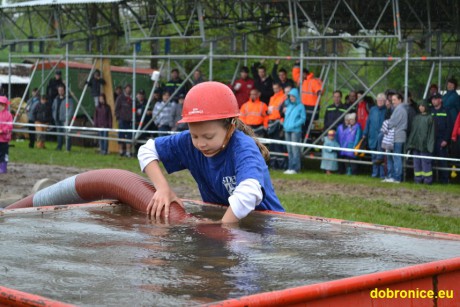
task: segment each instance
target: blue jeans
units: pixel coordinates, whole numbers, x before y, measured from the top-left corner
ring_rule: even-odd
[[[387,158],[388,164],[388,172],[393,179],[400,182],[402,181],[403,170],[402,165],[403,158],[400,156],[390,156],[390,154]],[[402,154],[403,150],[404,144],[403,142],[397,142],[399,143],[394,143],[394,148],[393,152],[396,153]]]
[[[57,149],[61,151],[64,143],[64,137],[62,134],[66,133],[65,132],[65,128],[56,128],[56,131],[62,135],[57,135]],[[71,150],[71,140],[69,136],[68,135],[65,139],[66,143],[66,150],[69,151]],[[65,124],[65,122],[60,121],[56,121],[55,125],[58,126],[64,126]]]
[[[381,154],[371,154],[372,168],[372,177],[377,178],[385,178],[384,168],[383,161],[383,155]],[[378,160],[382,162],[378,164],[374,163]],[[374,150],[376,149],[371,149]]]
[[[301,148],[297,146],[293,146],[289,145],[287,146],[288,154],[288,169],[293,170],[297,172],[299,172],[301,167],[301,161],[300,156]],[[302,133],[300,132],[285,132],[285,140],[289,142],[300,142]]]
[[[106,139],[101,139],[100,141],[99,139],[100,151],[101,153],[105,153],[105,155],[108,151],[108,140]],[[99,131],[99,136],[102,137],[108,137],[108,131]]]
[[[125,139],[128,141],[120,141],[117,143],[122,144],[128,142],[130,142],[132,138],[132,132],[122,131],[121,130],[118,134],[119,139]],[[120,120],[118,122],[119,129],[124,130],[128,130],[133,128],[132,125],[132,121],[128,121]]]

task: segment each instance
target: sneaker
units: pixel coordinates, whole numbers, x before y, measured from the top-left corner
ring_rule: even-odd
[[[292,175],[292,174],[296,174],[298,173],[294,170],[287,170],[283,173],[285,174]]]
[[[393,183],[396,182],[393,178],[387,178],[385,182],[389,183]]]
[[[132,157],[131,153],[129,152],[127,152],[125,156],[125,157],[130,158]]]

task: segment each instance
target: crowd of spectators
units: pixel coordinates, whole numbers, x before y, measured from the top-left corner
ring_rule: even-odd
[[[323,149],[321,168],[328,174],[334,172],[351,175],[357,174],[360,170],[356,161],[362,158],[355,152],[343,149],[367,149],[373,151],[369,158],[372,165],[371,176],[386,182],[401,182],[404,178],[405,158],[394,154],[409,153],[423,157],[460,157],[460,99],[457,93],[457,81],[451,77],[447,83],[447,90],[441,94],[436,84],[431,85],[426,99],[416,103],[410,94],[405,102],[404,94],[395,90],[388,90],[377,95],[375,100],[370,96],[363,96],[364,91],[350,90],[346,96],[339,90],[334,91],[330,102],[323,111],[319,111],[323,82],[305,67],[302,72],[297,61],[291,68],[291,79],[286,69],[280,66],[280,60],[276,60],[270,71],[263,60],[240,68],[239,77],[228,85],[235,94],[240,110],[240,120],[252,128],[256,136],[291,142],[301,142],[308,137],[305,132],[312,122],[313,112],[316,120],[320,113],[324,114],[323,127],[325,136],[322,140],[324,145],[338,149]],[[158,82],[158,87],[154,89],[153,98],[149,103],[143,88],[135,94],[135,116],[133,116],[132,86],[116,87],[114,92],[115,104],[114,114],[120,130],[141,129],[148,131],[157,131],[157,135],[174,131],[187,130],[187,124],[179,124],[184,98],[191,87],[206,80],[200,70],[195,70],[190,80],[183,80],[178,69],[172,69],[166,83]],[[29,122],[34,123],[59,123],[63,125],[68,115],[60,102],[64,100],[65,90],[60,71],[56,71],[55,77],[50,81],[46,95],[39,97],[35,91],[28,103]],[[272,168],[284,169],[286,174],[295,174],[301,170],[301,148],[293,145],[268,144],[272,155],[270,162]],[[105,83],[97,70],[88,83],[96,106],[95,115],[95,127],[112,128],[112,111],[101,91]],[[416,182],[430,184],[434,181],[432,164],[446,169],[452,165],[447,162],[425,158],[413,158],[414,176]],[[119,156],[131,157],[132,152],[131,145],[132,136],[130,132],[120,131]],[[442,183],[449,183],[449,171],[440,169],[438,179]],[[101,154],[108,154],[107,140],[99,142]],[[142,131],[139,139],[147,139],[155,135]],[[36,147],[44,147],[44,140],[42,136]],[[62,135],[58,140],[58,150],[63,146]],[[107,138],[107,131],[100,131],[101,139]],[[35,138],[31,137],[29,146],[34,148]],[[74,102],[68,97],[71,110]]]

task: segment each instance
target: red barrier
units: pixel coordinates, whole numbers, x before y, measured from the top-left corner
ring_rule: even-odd
[[[75,305],[68,304],[56,301],[36,295],[27,293],[12,289],[0,286],[0,306],[22,307],[74,307]]]
[[[327,282],[283,290],[263,293],[212,303],[204,306],[223,306],[230,307],[245,306],[249,307],[268,306],[316,306],[320,307],[327,306],[371,306],[375,307],[384,306],[415,306],[420,307],[427,306],[460,306],[460,257],[433,262],[382,272],[364,275]],[[430,293],[434,297],[428,297]]]

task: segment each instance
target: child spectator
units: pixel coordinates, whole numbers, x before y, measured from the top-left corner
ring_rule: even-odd
[[[111,107],[107,103],[105,94],[100,94],[98,104],[95,110],[94,119],[94,127],[101,128],[105,128],[112,129],[112,114]],[[108,138],[108,130],[100,131],[98,133],[101,138],[99,141],[100,154],[105,155],[108,153],[108,140],[103,138]]]
[[[383,123],[382,126],[381,130],[382,136],[381,147],[383,151],[388,153],[393,151],[394,147],[394,128],[389,129],[388,125],[389,121],[389,116],[387,115],[392,113],[387,113],[386,118]],[[393,175],[393,169],[391,165],[387,163],[387,171],[386,178],[381,181],[386,182],[391,182],[391,179]]]
[[[336,161],[337,157],[337,151],[327,148],[328,149],[324,148],[322,150],[322,155],[323,161],[322,159],[320,168],[324,170],[328,175],[338,170],[338,162]],[[335,140],[335,131],[331,129],[332,130],[329,130],[327,135],[324,139],[323,144],[324,146],[333,147],[340,147],[339,143]]]
[[[154,107],[153,114],[154,121],[159,131],[171,131],[175,125],[176,103],[173,101],[168,101],[170,98],[170,94],[168,91],[164,91],[162,98],[163,98],[161,102],[156,103]]]
[[[429,111],[427,101],[422,101],[419,106],[420,113],[415,116],[412,123],[411,131],[407,143],[407,149],[412,150],[412,155],[423,156],[431,156],[434,150],[435,138],[435,130],[434,121]],[[414,179],[415,183],[432,184],[433,179],[432,174],[432,159],[427,159],[417,158],[413,157],[414,169]]]
[[[339,128],[336,139],[342,148],[355,148],[361,139],[362,131],[359,124],[356,121],[356,113],[350,113],[345,116],[345,122],[346,126],[342,125]],[[345,171],[347,175],[353,175],[357,174],[357,163],[345,162]],[[341,156],[347,159],[353,160],[357,159],[353,151],[341,151]]]
[[[36,135],[35,134],[35,126],[31,126],[35,123],[34,112],[35,107],[40,103],[40,100],[38,88],[34,88],[32,91],[32,96],[28,101],[26,107],[27,115],[28,119],[28,123],[32,125],[27,128],[32,132],[30,133],[29,134],[29,148],[34,148],[35,144]]]
[[[219,223],[236,223],[255,210],[261,210],[284,211],[274,191],[266,163],[269,158],[268,150],[254,137],[249,128],[245,126],[238,118],[239,109],[235,96],[228,87],[221,83],[215,82],[203,82],[193,87],[185,98],[181,122],[189,124],[189,130],[173,135],[151,139],[140,148],[138,156],[142,171],[146,173],[157,189],[147,208],[148,215],[159,220],[164,207],[166,220],[170,211],[170,204],[174,201],[183,206],[182,202],[170,187],[160,167],[160,160],[168,173],[188,169],[198,185],[203,201],[211,203],[217,203],[225,205],[227,209]]]
[[[9,148],[9,143],[11,139],[13,126],[12,121],[13,123],[13,118],[11,114],[8,109],[8,105],[10,104],[6,96],[0,96],[0,173],[7,173],[7,168]]]
[[[178,102],[176,106],[175,123],[175,128],[172,130],[179,131],[184,131],[188,129],[188,125],[186,123],[182,123],[178,122],[182,119],[182,113],[184,101],[185,98],[184,95],[179,95],[179,97]]]
[[[46,95],[42,95],[40,99],[40,103],[36,107],[34,110],[34,115],[37,133],[37,148],[44,149],[45,145],[46,135],[42,133],[48,128],[44,125],[48,125],[51,122],[52,118],[51,106]]]
[[[292,88],[289,93],[289,100],[286,107],[285,114],[285,118],[283,124],[285,136],[285,140],[289,142],[301,142],[302,132],[302,125],[304,124],[306,116],[305,110],[305,106],[301,103],[299,92],[297,88]],[[300,158],[301,151],[300,147],[292,145],[287,145],[288,153],[288,168],[283,174],[295,174],[299,172],[301,168],[301,156]]]

